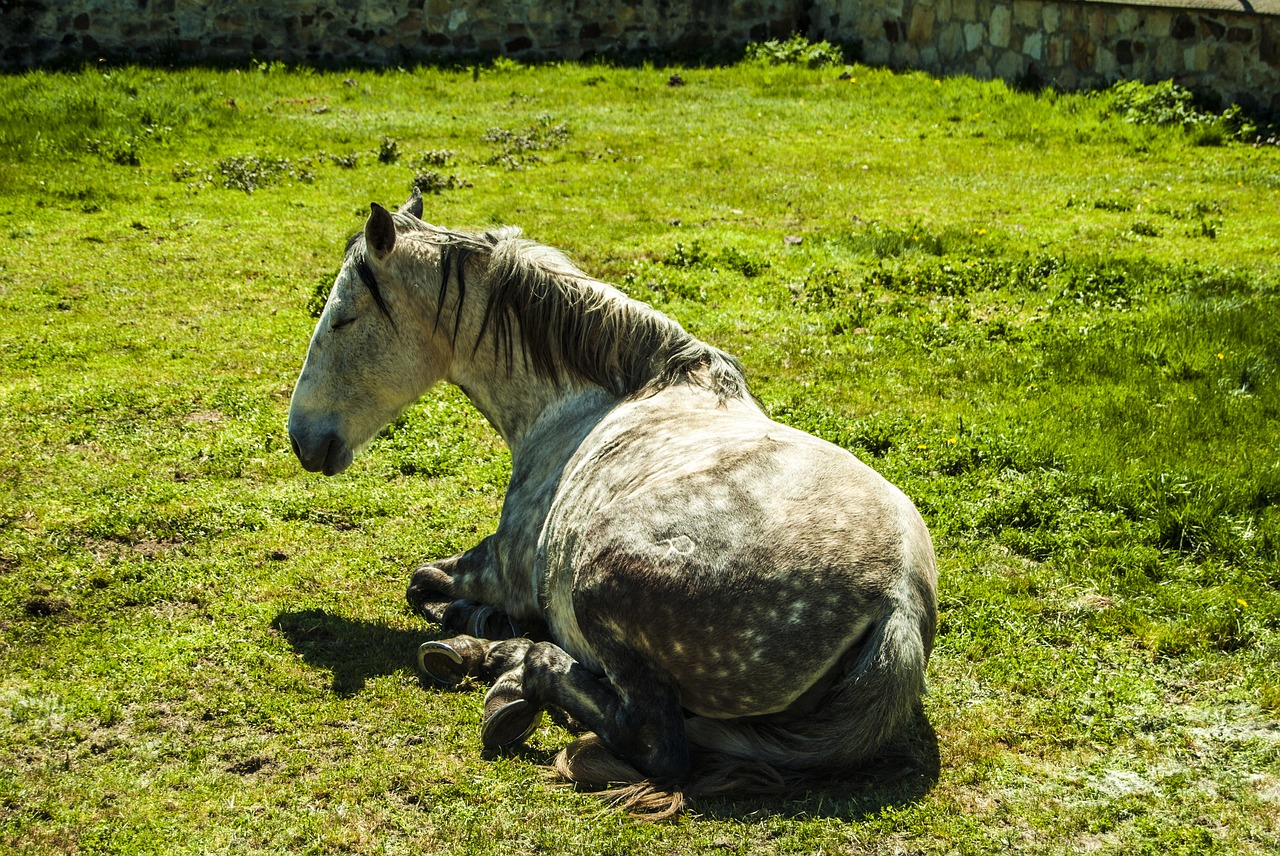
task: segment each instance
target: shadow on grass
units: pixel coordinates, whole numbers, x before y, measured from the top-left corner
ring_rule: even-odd
[[[272,627],[281,632],[306,663],[333,672],[333,691],[344,696],[362,691],[370,678],[403,672],[416,673],[413,658],[418,646],[432,636],[430,631],[397,629],[381,623],[349,619],[320,609],[283,612],[272,622]]]

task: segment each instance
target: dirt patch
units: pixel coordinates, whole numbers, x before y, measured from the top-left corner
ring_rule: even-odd
[[[233,773],[239,775],[251,775],[260,771],[263,769],[272,765],[271,759],[261,756],[254,756],[232,764],[226,768],[227,772]]]
[[[69,611],[72,606],[71,602],[65,598],[43,595],[34,595],[25,601],[23,609],[28,616],[35,617],[51,617]]]

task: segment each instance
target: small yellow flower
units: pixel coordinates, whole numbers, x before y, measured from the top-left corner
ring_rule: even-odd
[[[1237,598],[1236,602],[1239,606],[1248,608],[1248,604],[1246,600],[1242,598]]]
[[[951,445],[956,445],[957,443],[957,438],[953,437],[947,440],[947,443]]]
[[[1221,360],[1225,359],[1225,354],[1223,353],[1219,353],[1216,355],[1219,360]]]

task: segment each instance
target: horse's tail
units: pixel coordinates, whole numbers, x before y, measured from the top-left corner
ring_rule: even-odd
[[[872,766],[877,756],[891,755],[897,775],[902,775],[902,760],[916,760],[921,748],[912,744],[909,726],[917,719],[936,623],[932,549],[915,557],[928,565],[903,578],[897,590],[885,597],[885,611],[847,657],[848,666],[814,712],[788,721],[720,720],[694,716],[684,723],[695,763],[689,784],[677,791],[651,783],[643,774],[611,753],[595,735],[586,735],[562,751],[555,761],[555,772],[587,788],[603,789],[603,797],[638,816],[659,820],[679,812],[686,798],[728,793],[778,794],[793,791],[816,776],[856,773],[878,777],[890,772]]]

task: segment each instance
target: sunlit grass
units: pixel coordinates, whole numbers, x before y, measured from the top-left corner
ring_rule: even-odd
[[[0,843],[14,852],[995,852],[1268,852],[1280,843],[1277,642],[1280,550],[1280,338],[1280,151],[1124,119],[1109,96],[1014,93],[1000,83],[843,67],[811,69],[750,63],[720,69],[667,69],[506,63],[476,69],[322,73],[264,65],[238,70],[97,69],[0,77],[0,570]],[[889,786],[840,785],[778,800],[706,801],[672,825],[638,826],[583,795],[548,787],[539,770],[568,736],[548,725],[517,758],[480,758],[478,693],[424,691],[411,672],[412,647],[433,632],[402,606],[408,570],[418,561],[468,548],[495,527],[507,471],[506,450],[457,390],[436,390],[404,413],[340,479],[305,475],[292,459],[282,421],[317,306],[371,200],[397,205],[415,184],[427,191],[427,220],[457,228],[513,223],[742,358],[759,400],[778,418],[848,447],[908,491],[928,519],[940,553],[942,616],[926,708],[938,738],[941,772]]]

